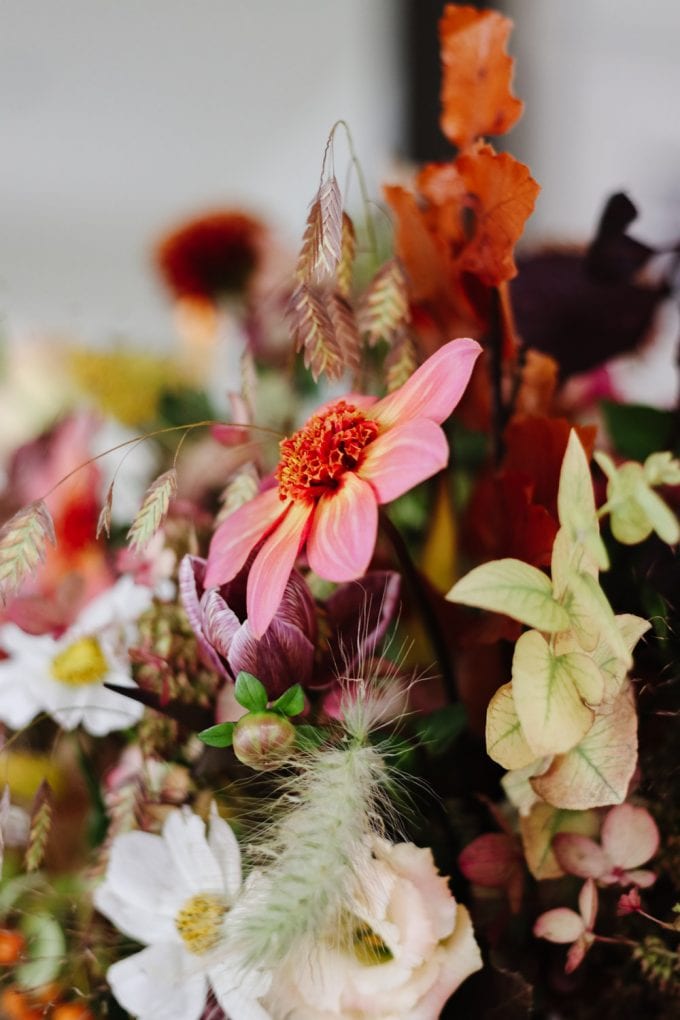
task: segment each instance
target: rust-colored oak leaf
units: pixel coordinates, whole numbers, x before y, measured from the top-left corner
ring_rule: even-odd
[[[432,225],[456,252],[458,269],[472,274],[488,286],[496,286],[516,276],[517,269],[514,259],[514,248],[533,209],[540,188],[531,175],[528,167],[507,153],[496,153],[490,145],[480,144],[462,154],[451,164],[431,164],[425,167],[418,178],[418,187],[430,204]]]
[[[514,60],[506,53],[506,44],[513,23],[496,11],[480,10],[470,6],[447,5],[439,25],[443,71],[441,94],[442,108],[440,123],[443,133],[456,146],[464,148],[480,136],[499,135],[508,131],[521,116],[523,104],[511,91]]]

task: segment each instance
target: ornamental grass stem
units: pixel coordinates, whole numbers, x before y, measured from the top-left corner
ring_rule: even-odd
[[[383,533],[389,541],[399,562],[417,606],[439,665],[443,682],[449,703],[453,704],[459,700],[456,681],[449,653],[448,646],[432,603],[431,596],[400,532],[385,512],[380,509],[379,520]]]

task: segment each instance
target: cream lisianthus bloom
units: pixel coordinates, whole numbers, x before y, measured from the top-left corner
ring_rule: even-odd
[[[240,848],[230,827],[213,808],[207,837],[203,820],[186,807],[169,813],[160,836],[139,831],[121,834],[113,841],[105,882],[95,891],[94,905],[124,934],[147,947],[109,967],[107,978],[117,1001],[138,1020],[198,1020],[203,1014],[209,987],[231,1020],[270,1020],[270,1015],[256,1000],[267,991],[268,979],[254,969],[246,973],[220,945],[224,936],[224,923],[241,887]]]
[[[38,714],[46,711],[65,729],[70,730],[80,725],[91,734],[98,736],[136,724],[143,712],[143,705],[105,687],[105,682],[125,687],[134,687],[127,650],[136,638],[136,620],[151,603],[152,593],[149,588],[135,584],[127,575],[87,605],[71,628],[57,639],[49,635],[29,635],[13,624],[0,626],[0,647],[10,656],[0,662],[0,719],[15,729],[25,726]]]
[[[310,957],[285,966],[276,974],[266,1002],[275,1020],[436,1020],[449,997],[468,976],[483,966],[467,909],[455,902],[446,879],[437,872],[430,850],[409,843],[391,844],[381,839],[374,839],[372,873],[365,876],[362,896],[353,905],[345,939],[321,944]]]

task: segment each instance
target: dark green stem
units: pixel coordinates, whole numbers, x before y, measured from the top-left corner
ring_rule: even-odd
[[[383,532],[392,546],[403,572],[417,608],[420,613],[434,652],[437,658],[444,686],[450,703],[455,703],[459,700],[456,682],[446,641],[432,603],[431,595],[427,588],[419,571],[413,561],[407,546],[400,532],[385,512],[380,510],[380,524]]]

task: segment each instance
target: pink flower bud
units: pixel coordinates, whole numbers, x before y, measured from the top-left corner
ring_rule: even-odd
[[[296,737],[295,727],[290,721],[274,712],[265,711],[257,713],[250,713],[239,720],[236,724],[233,736],[233,749],[236,756],[242,763],[258,771],[268,771],[278,768],[288,759]]]

